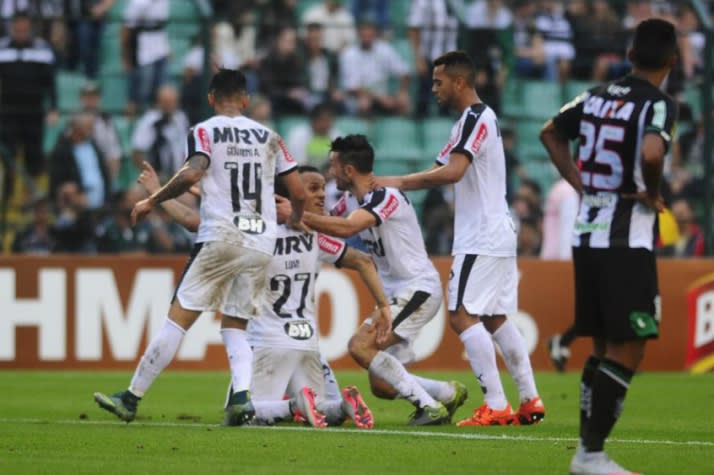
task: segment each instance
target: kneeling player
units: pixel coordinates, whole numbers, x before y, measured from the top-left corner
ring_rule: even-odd
[[[347,237],[358,233],[373,255],[386,292],[391,301],[391,311],[394,316],[393,329],[385,342],[378,341],[372,328],[372,319],[368,319],[350,341],[349,350],[355,361],[368,371],[373,394],[379,397],[393,399],[398,396],[409,400],[417,409],[408,424],[415,425],[431,425],[448,423],[456,410],[467,398],[466,386],[457,382],[443,382],[420,377],[408,373],[404,366],[414,360],[411,346],[419,332],[439,311],[442,299],[441,281],[437,272],[427,255],[414,209],[404,194],[396,188],[376,188],[372,186],[374,151],[364,136],[351,135],[332,141],[330,156],[330,172],[335,177],[338,189],[348,191],[333,209],[334,217],[305,212],[304,222],[314,229],[334,236]],[[279,215],[286,215],[279,205]]]

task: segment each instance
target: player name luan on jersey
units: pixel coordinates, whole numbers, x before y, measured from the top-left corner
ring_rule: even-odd
[[[235,127],[213,127],[213,139],[214,143],[242,143],[247,145],[260,144],[265,144],[267,141],[270,133],[268,129],[256,129],[252,128],[242,129]]]
[[[612,119],[625,121],[629,120],[635,108],[635,102],[619,100],[607,100],[601,97],[595,96],[590,96],[585,101],[583,105],[583,113],[592,115],[599,118],[606,119]]]

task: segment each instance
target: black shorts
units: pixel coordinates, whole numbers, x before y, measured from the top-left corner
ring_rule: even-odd
[[[604,249],[586,248],[573,248],[573,256],[575,273],[576,331],[579,336],[589,336],[617,342],[640,339],[657,338],[659,333],[659,296],[655,254],[647,249],[613,248]]]

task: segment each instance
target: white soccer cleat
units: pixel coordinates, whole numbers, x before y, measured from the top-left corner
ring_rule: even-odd
[[[577,450],[571,462],[570,469],[570,475],[639,475],[638,473],[629,471],[610,459],[604,451],[588,453],[583,450]]]

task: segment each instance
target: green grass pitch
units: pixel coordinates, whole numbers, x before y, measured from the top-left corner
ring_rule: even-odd
[[[217,474],[221,473],[256,474],[391,474],[396,473],[565,474],[576,445],[578,374],[538,373],[537,382],[548,412],[541,425],[524,427],[457,428],[452,426],[416,429],[405,425],[412,408],[406,401],[380,401],[368,394],[364,396],[375,414],[376,426],[373,431],[360,431],[348,424],[339,428],[318,430],[286,424],[270,428],[225,428],[219,426],[228,373],[168,371],[158,379],[141,405],[138,420],[128,425],[99,409],[92,400],[93,391],[112,392],[127,386],[130,372],[56,372],[0,371],[0,474]],[[714,375],[653,373],[638,375],[632,383],[623,414],[606,448],[614,459],[630,469],[649,474],[714,474]],[[431,377],[461,380],[469,385],[470,398],[455,418],[465,418],[483,399],[470,373],[424,372]],[[367,383],[364,372],[337,372],[340,384],[356,384],[366,393]],[[511,402],[516,403],[515,390],[507,375],[503,375]]]

